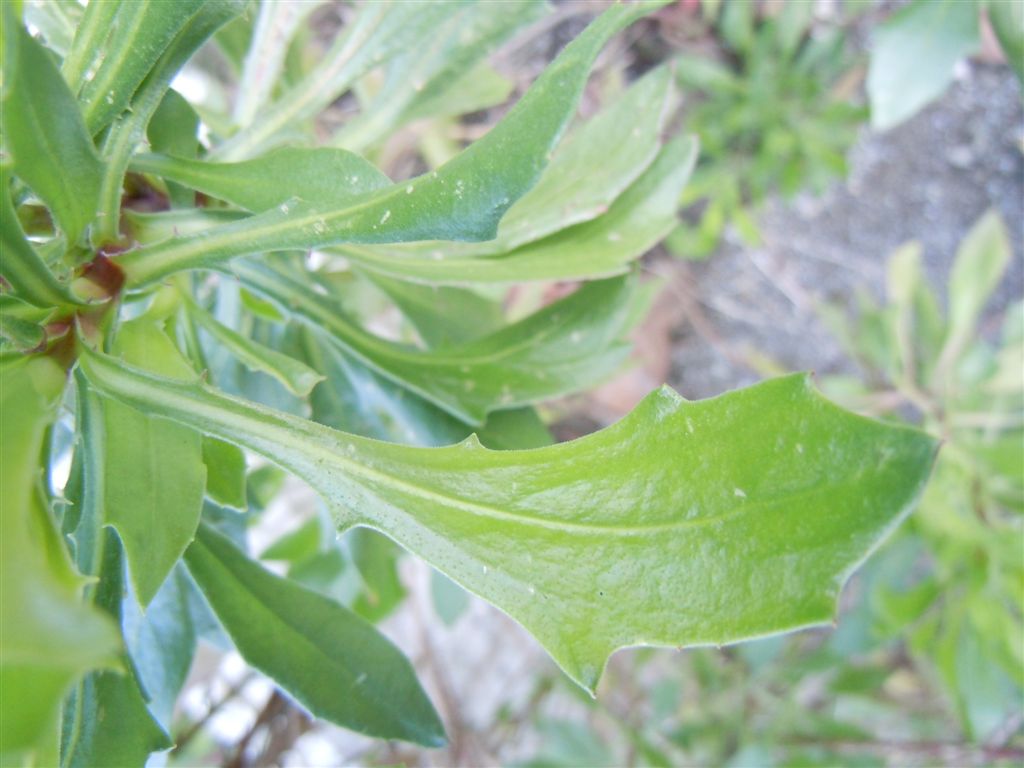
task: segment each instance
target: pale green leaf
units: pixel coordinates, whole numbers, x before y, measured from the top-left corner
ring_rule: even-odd
[[[311,328],[324,330],[347,352],[365,364],[469,424],[482,424],[489,411],[523,405],[566,394],[611,374],[624,362],[628,350],[621,340],[628,330],[635,283],[628,277],[588,283],[572,295],[542,309],[527,318],[464,345],[427,351],[385,340],[366,331],[337,307],[337,302],[314,291],[301,275],[241,261],[233,269],[244,285],[275,301],[282,309]]]
[[[950,273],[948,300],[948,331],[941,355],[944,365],[949,366],[963,350],[964,346],[973,334],[982,311],[1002,277],[1009,263],[1011,252],[1007,231],[998,213],[993,210],[985,214],[972,228],[960,245]]]
[[[690,175],[697,156],[697,141],[685,135],[670,142],[638,180],[615,201],[604,215],[505,253],[484,259],[461,243],[417,243],[370,247],[353,245],[332,249],[366,270],[401,278],[434,284],[504,283],[543,280],[567,280],[610,276],[626,272],[629,263],[655,245],[675,227],[679,196]]]
[[[248,5],[248,0],[205,0],[185,22],[178,33],[155,62],[131,99],[130,109],[119,114],[107,131],[103,142],[102,155],[106,165],[101,182],[97,218],[91,238],[95,246],[119,241],[119,225],[121,217],[121,199],[124,177],[131,156],[142,139],[153,116],[161,105],[173,79],[195,52],[215,31],[240,13]]]
[[[316,716],[362,733],[382,738],[396,738],[431,746],[444,744],[444,730],[405,656],[367,622],[329,599],[267,571],[240,552],[228,539],[204,523],[185,556],[187,565],[246,662],[270,676]]]
[[[327,148],[281,148],[251,160],[234,163],[217,163],[151,154],[137,155],[132,160],[130,168],[136,172],[151,173],[187,186],[254,212],[262,212],[293,199],[299,199],[341,205],[356,198],[391,185],[390,179],[360,156],[343,150]]]
[[[82,580],[72,569],[64,545],[40,496],[41,470],[38,465],[44,433],[55,416],[65,381],[64,371],[48,357],[20,357],[0,363],[0,484],[2,488],[0,552],[0,686],[5,704],[0,709],[0,758],[5,763],[22,762],[16,756],[40,746],[40,741],[53,732],[61,698],[73,681],[92,668],[114,666],[120,642],[116,628],[105,615],[78,601]]]
[[[574,680],[593,691],[609,654],[622,646],[726,643],[833,621],[838,592],[850,574],[912,507],[930,471],[936,442],[920,432],[856,417],[821,398],[803,375],[789,376],[703,402],[687,403],[667,388],[654,393],[620,423],[578,441],[529,451],[488,451],[473,439],[445,449],[411,448],[359,438],[192,385],[153,377],[90,353],[82,363],[92,382],[106,394],[259,452],[308,482],[335,510],[341,527],[364,524],[380,529],[464,586],[491,601],[530,630]]]
[[[75,101],[52,57],[19,23],[10,3],[3,3],[3,18],[5,29],[3,59],[3,128],[5,149],[12,156],[14,173],[32,189],[51,210],[70,244],[76,242],[92,218],[98,204],[102,167]]]
[[[178,270],[215,266],[235,256],[266,251],[316,247],[346,242],[373,243],[434,239],[455,240],[486,240],[496,236],[498,222],[511,205],[533,186],[573,114],[593,60],[610,36],[653,9],[656,4],[613,5],[568,45],[499,124],[439,170],[393,186],[339,207],[313,201],[282,205],[263,214],[131,251],[116,257],[132,286],[146,285]]]
[[[102,443],[102,492],[104,521],[115,528],[123,541],[134,591],[143,607],[149,603],[193,537],[200,516],[206,479],[201,436],[193,430],[146,415],[117,402],[101,402],[102,424],[95,424],[107,438]],[[123,324],[119,329],[115,349],[128,363],[164,375],[184,379],[194,378],[195,374],[160,327],[144,319]]]
[[[901,9],[875,30],[867,82],[872,124],[877,130],[887,130],[909,118],[942,93],[951,81],[955,64],[979,47],[978,8],[975,3],[958,0],[917,0]]]
[[[442,573],[435,570],[431,572],[431,595],[432,603],[437,614],[444,624],[450,627],[460,618],[469,605],[469,596],[466,591]]]

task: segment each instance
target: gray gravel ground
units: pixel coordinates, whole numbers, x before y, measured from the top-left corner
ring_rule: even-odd
[[[764,246],[753,250],[728,244],[706,262],[672,267],[680,274],[678,288],[697,299],[705,323],[684,322],[676,329],[671,382],[685,397],[701,398],[756,381],[761,376],[746,361],[760,354],[788,369],[811,369],[823,374],[847,370],[850,364],[815,314],[814,304],[822,299],[847,305],[859,285],[881,297],[887,255],[902,243],[917,238],[922,244],[931,285],[943,287],[958,244],[973,224],[989,207],[999,207],[1015,247],[1011,268],[994,301],[992,312],[1024,294],[1024,153],[1024,120],[1018,83],[1006,67],[975,64],[965,66],[947,96],[911,120],[881,136],[866,131],[852,153],[850,177],[821,198],[802,197],[790,205],[770,204],[761,217]]]

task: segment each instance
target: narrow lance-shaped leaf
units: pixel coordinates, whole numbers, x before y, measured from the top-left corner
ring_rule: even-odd
[[[4,3],[2,8],[4,28],[3,89],[4,142],[13,159],[13,170],[49,207],[70,243],[76,242],[94,214],[98,202],[102,168],[74,98],[51,56],[21,25],[14,12],[12,3]]]
[[[214,266],[236,256],[267,251],[314,247],[345,242],[374,243],[435,239],[450,240],[486,240],[494,237],[503,213],[534,184],[571,117],[595,56],[611,36],[654,8],[657,4],[639,3],[611,7],[574,40],[545,71],[506,117],[491,131],[437,171],[391,187],[340,207],[311,202],[288,204],[253,217],[131,251],[116,257],[130,285],[141,286],[179,270]]]
[[[82,363],[93,384],[110,396],[250,448],[306,480],[332,506],[342,527],[364,524],[380,529],[466,587],[497,605],[532,632],[573,679],[593,691],[609,653],[623,646],[725,643],[833,621],[838,591],[855,568],[910,509],[928,477],[936,442],[920,432],[856,417],[821,398],[802,374],[781,378],[706,401],[688,403],[666,388],[653,393],[620,423],[580,440],[535,450],[491,452],[472,439],[444,449],[412,448],[359,438],[189,384],[159,379],[88,353]]]
[[[489,410],[514,407],[565,394],[612,373],[624,361],[627,351],[621,340],[628,330],[634,297],[634,282],[624,277],[586,284],[575,293],[516,323],[467,344],[430,352],[388,341],[367,332],[338,309],[335,301],[316,293],[298,277],[257,264],[240,263],[234,269],[245,285],[271,299],[302,322],[325,330],[348,352],[367,365],[470,424],[482,424]]]
[[[369,623],[332,600],[288,580],[279,578],[249,559],[226,538],[204,523],[185,555],[187,565],[241,654],[250,664],[274,679],[315,715],[356,731],[381,738],[395,738],[438,747],[445,742],[443,727],[418,682],[409,661]]]

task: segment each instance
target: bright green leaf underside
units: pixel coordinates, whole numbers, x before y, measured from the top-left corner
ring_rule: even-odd
[[[190,384],[150,377],[91,354],[83,364],[92,382],[104,393],[261,453],[309,482],[335,510],[341,527],[366,525],[378,528],[465,586],[506,611],[534,634],[573,679],[593,691],[609,653],[624,646],[720,644],[832,621],[838,592],[851,572],[911,508],[930,470],[936,443],[922,433],[857,417],[829,403],[813,390],[806,375],[789,376],[703,402],[688,403],[666,388],[655,392],[619,424],[577,441],[529,451],[489,451],[472,438],[456,446],[436,449],[413,448],[356,437]]]

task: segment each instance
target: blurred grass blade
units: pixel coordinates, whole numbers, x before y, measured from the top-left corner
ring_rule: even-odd
[[[285,131],[307,122],[348,90],[357,79],[410,47],[430,38],[435,28],[451,13],[452,3],[431,0],[427,2],[368,2],[361,5],[354,20],[347,25],[320,62],[300,82],[262,110],[260,118],[217,147],[211,155],[218,160],[239,160],[249,158],[274,146]]]
[[[620,423],[578,441],[527,451],[488,451],[474,438],[444,449],[414,448],[379,442],[336,431],[198,386],[157,378],[89,352],[81,363],[93,384],[108,395],[261,453],[309,483],[332,506],[342,527],[364,524],[379,528],[460,583],[501,608],[531,631],[573,679],[593,692],[608,655],[620,646],[718,644],[832,622],[838,593],[850,574],[909,511],[929,475],[936,443],[921,432],[860,418],[831,404],[814,391],[805,375],[788,376],[707,401],[687,403],[668,388],[654,392]]]
[[[373,737],[405,740],[433,747],[444,745],[444,729],[403,654],[368,623],[333,601],[295,583],[274,575],[241,553],[227,538],[204,523],[184,559],[232,640],[246,661],[272,678],[317,717]]]

